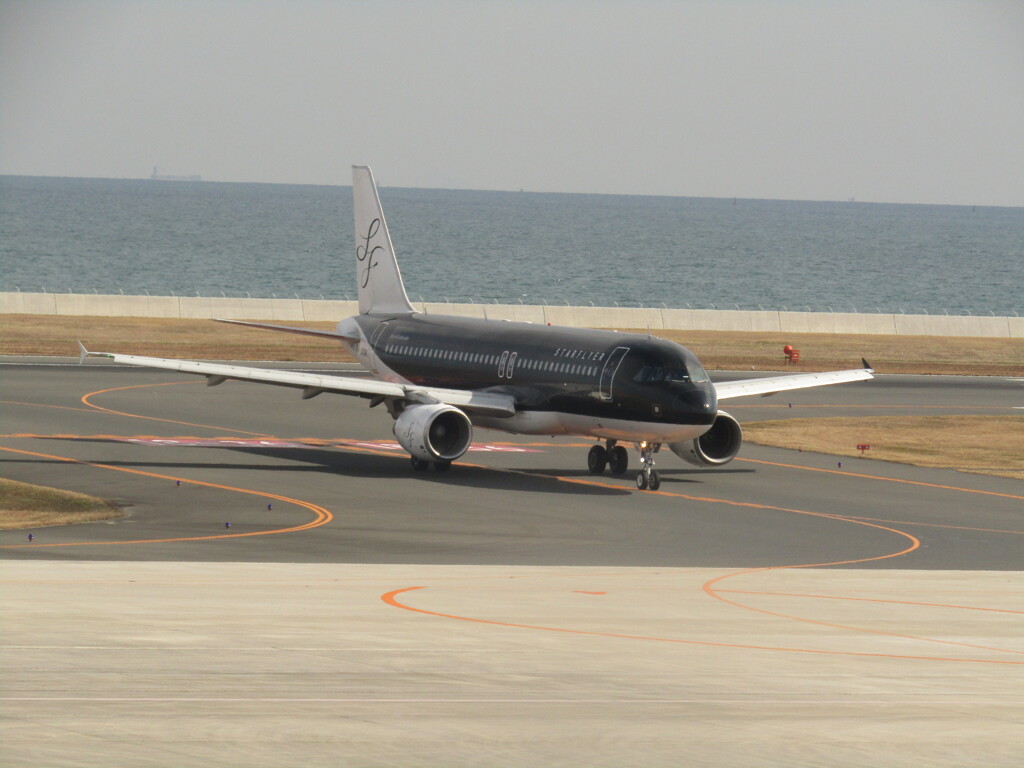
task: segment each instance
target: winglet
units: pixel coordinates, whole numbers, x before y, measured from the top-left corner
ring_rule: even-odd
[[[112,359],[114,358],[114,354],[108,353],[96,352],[87,350],[80,340],[77,342],[79,349],[79,365],[82,365],[88,357],[104,357]]]
[[[871,373],[874,373],[874,369],[872,367],[865,358],[862,358],[862,364],[864,369]]]

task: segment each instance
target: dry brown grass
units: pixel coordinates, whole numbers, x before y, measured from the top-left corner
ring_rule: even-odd
[[[858,367],[863,356],[881,373],[903,373],[1024,376],[1024,340],[856,335],[753,333],[661,330],[656,334],[688,346],[710,370],[776,370],[784,363],[782,349],[787,343],[801,350],[802,359],[794,371],[828,370]],[[81,339],[90,349],[129,354],[204,359],[306,361],[352,361],[338,343],[327,340],[228,325],[205,320],[8,315],[2,318],[3,332],[0,336],[0,354],[77,356],[76,339]],[[334,324],[293,322],[283,324],[331,330]]]
[[[982,416],[921,416],[892,417],[795,419],[749,423],[743,426],[745,439],[752,443],[850,457],[860,456],[857,444],[868,444],[871,448],[863,454],[865,459],[882,460],[928,467],[951,468],[961,471],[1024,479],[1024,415]]]
[[[119,518],[122,513],[114,506],[103,500],[82,494],[38,486],[0,478],[0,530],[14,530],[91,522]]]

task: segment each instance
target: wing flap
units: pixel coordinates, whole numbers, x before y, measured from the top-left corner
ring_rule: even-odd
[[[227,379],[231,379],[299,388],[307,392],[327,392],[359,396],[403,398],[421,402],[433,402],[449,404],[469,411],[499,416],[511,416],[516,413],[515,402],[512,396],[498,393],[423,387],[379,380],[298,372],[175,359],[160,358],[89,351],[79,342],[81,362],[88,357],[101,357],[120,364],[168,370],[183,373],[207,376],[209,381],[220,383]]]
[[[872,370],[865,365],[865,368],[852,370],[802,374],[715,383],[716,394],[719,400],[755,395],[767,395],[785,391],[874,379]]]

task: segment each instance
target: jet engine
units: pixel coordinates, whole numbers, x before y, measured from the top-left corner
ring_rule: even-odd
[[[739,423],[730,415],[723,411],[719,411],[711,428],[697,439],[669,444],[670,449],[677,455],[689,463],[702,467],[724,465],[733,459],[738,453],[742,443],[742,430]]]
[[[410,406],[400,413],[393,426],[394,435],[403,448],[417,459],[433,462],[449,462],[462,456],[469,447],[472,439],[472,425],[465,413],[453,406],[442,404],[423,404]]]

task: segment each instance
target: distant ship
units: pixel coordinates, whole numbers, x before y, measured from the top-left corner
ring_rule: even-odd
[[[151,180],[172,181],[200,181],[202,180],[200,175],[162,175],[158,173],[158,167],[154,165],[153,171],[150,177]]]

